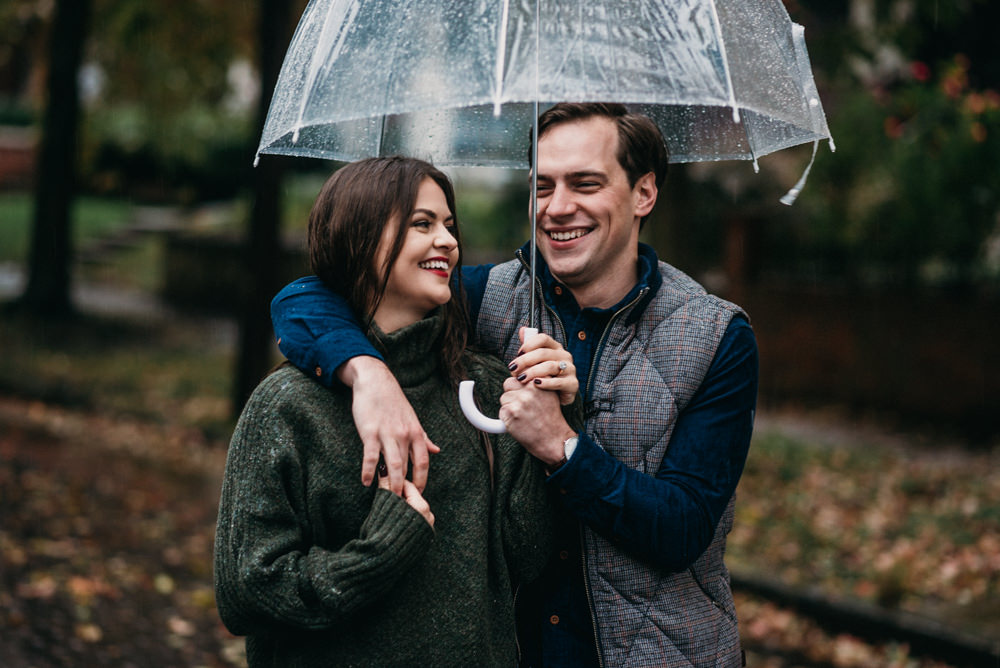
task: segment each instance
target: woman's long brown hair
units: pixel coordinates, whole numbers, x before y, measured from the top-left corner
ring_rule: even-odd
[[[462,354],[466,346],[469,324],[461,280],[462,243],[456,214],[454,189],[447,176],[427,162],[413,158],[395,157],[371,158],[348,164],[334,173],[323,186],[311,211],[309,223],[309,253],[311,268],[330,290],[343,296],[370,332],[375,313],[385,293],[390,271],[401,251],[420,186],[426,178],[432,179],[443,191],[454,222],[453,233],[458,244],[459,255],[451,283],[452,298],[439,308],[444,321],[443,341],[439,351],[441,365],[454,385],[463,378]],[[385,227],[395,220],[400,222],[383,266],[376,267],[376,255]]]

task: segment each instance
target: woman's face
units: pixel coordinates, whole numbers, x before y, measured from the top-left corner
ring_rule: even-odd
[[[375,321],[383,331],[390,332],[419,320],[436,307],[448,302],[451,297],[450,278],[459,256],[457,241],[453,235],[454,217],[449,208],[443,191],[434,180],[427,178],[420,185],[412,214],[405,221],[393,220],[385,227],[375,261],[380,268],[389,252],[399,224],[406,225],[404,244],[390,271],[385,293],[374,315]]]

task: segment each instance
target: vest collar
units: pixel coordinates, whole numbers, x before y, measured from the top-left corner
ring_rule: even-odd
[[[633,301],[645,290],[641,297],[632,307],[625,322],[631,323],[639,318],[662,284],[662,278],[658,266],[658,258],[654,249],[649,245],[641,243],[638,246],[638,281],[632,288],[617,304],[605,309],[582,309],[591,312],[598,316],[605,314],[610,315],[617,312]],[[536,277],[546,302],[559,310],[563,307],[568,307],[577,311],[581,310],[570,290],[555,278],[550,271],[542,255],[537,253],[538,265],[536,271]],[[526,243],[514,253],[525,268],[530,271],[530,241]]]

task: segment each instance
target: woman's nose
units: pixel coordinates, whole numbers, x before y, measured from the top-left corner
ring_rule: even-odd
[[[441,225],[435,239],[435,242],[437,246],[451,250],[457,247],[457,240],[451,231],[445,226]]]

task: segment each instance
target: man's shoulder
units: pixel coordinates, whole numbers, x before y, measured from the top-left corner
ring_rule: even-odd
[[[524,267],[523,263],[519,259],[515,258],[505,262],[490,266],[488,272],[491,283],[497,280],[511,279],[523,271]]]
[[[661,260],[657,263],[658,271],[662,279],[661,289],[666,289],[667,291],[692,297],[700,296],[708,294],[705,288],[688,274],[677,268]]]
[[[526,286],[529,279],[529,273],[522,262],[517,258],[491,267],[483,286],[481,312],[486,312],[494,314],[507,314],[517,310],[520,297],[528,294]]]
[[[682,308],[718,312],[725,315],[727,320],[737,313],[745,315],[742,308],[731,302],[708,292],[701,284],[684,272],[663,261],[659,261],[658,268],[662,279],[662,283],[651,305],[650,315],[659,320],[666,317]]]

